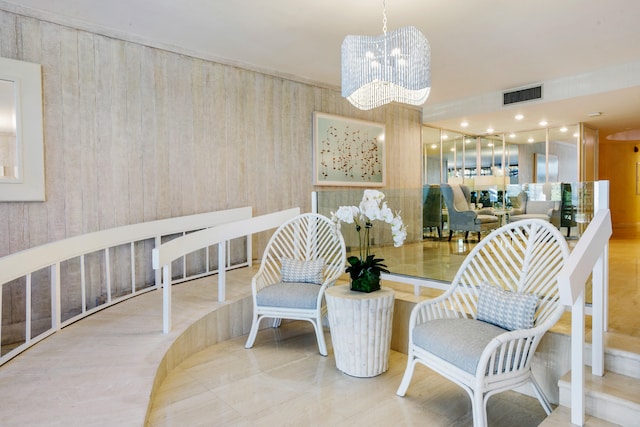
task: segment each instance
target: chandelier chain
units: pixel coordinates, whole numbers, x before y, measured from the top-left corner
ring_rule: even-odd
[[[386,0],[383,0],[383,32],[385,36],[387,33],[387,25],[386,6]]]

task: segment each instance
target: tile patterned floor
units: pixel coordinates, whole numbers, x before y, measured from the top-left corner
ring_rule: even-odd
[[[402,425],[467,426],[472,424],[470,400],[463,390],[424,367],[418,367],[406,397],[400,398],[395,393],[406,363],[406,355],[392,351],[388,371],[378,377],[363,379],[349,377],[336,369],[328,335],[329,357],[318,356],[311,326],[294,322],[276,330],[269,329],[260,332],[255,347],[250,350],[243,349],[244,337],[231,340],[209,348],[193,356],[167,377],[153,403],[149,424],[153,427],[171,426],[183,420],[189,425],[206,425],[213,420],[220,420],[221,425],[353,426],[368,425]],[[610,326],[618,340],[626,335],[640,337],[640,321],[635,315],[640,297],[640,233],[634,228],[615,229],[610,248],[611,267],[610,290]],[[548,418],[535,399],[515,392],[505,392],[492,397],[488,404],[488,418],[490,426],[536,426],[545,420],[545,426],[570,426],[568,414],[556,414]],[[470,243],[427,241],[424,245],[425,258],[439,261],[417,267],[427,272],[429,268],[451,269],[457,256],[464,256],[470,249]],[[564,317],[557,326],[557,330],[569,332],[570,315]],[[611,424],[587,417],[587,426],[607,426]],[[406,260],[407,265],[416,266],[416,260]]]
[[[318,354],[312,327],[308,322],[291,322],[278,329],[267,329],[260,332],[255,347],[248,350],[244,348],[245,337],[236,338],[211,347],[192,356],[167,377],[154,401],[149,423],[153,427],[176,425],[180,422],[192,426],[222,425],[249,426],[385,426],[393,425],[468,426],[472,424],[470,399],[463,390],[426,368],[419,366],[405,398],[394,395],[406,365],[406,355],[392,351],[388,371],[374,378],[359,378],[351,377],[337,370],[328,334],[329,356],[324,358]],[[506,392],[489,399],[488,418],[491,426],[536,426],[547,416],[536,399],[513,392]]]

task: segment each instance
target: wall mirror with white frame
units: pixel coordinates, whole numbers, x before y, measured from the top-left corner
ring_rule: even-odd
[[[0,58],[0,201],[45,201],[45,195],[42,98],[42,84],[41,65],[7,58]]]

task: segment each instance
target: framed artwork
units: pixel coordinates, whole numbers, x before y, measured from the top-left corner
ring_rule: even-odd
[[[313,112],[313,183],[317,186],[354,186],[381,187],[385,185],[386,176],[385,137],[385,124],[365,121],[322,113]]]

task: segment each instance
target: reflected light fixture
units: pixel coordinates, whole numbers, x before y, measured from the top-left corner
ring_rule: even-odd
[[[383,0],[383,34],[378,36],[363,36],[347,35],[342,44],[342,96],[346,98],[356,107],[362,110],[368,110],[394,101],[412,105],[422,105],[428,97],[430,90],[430,47],[427,39],[416,27],[408,26],[387,33],[386,1]]]

